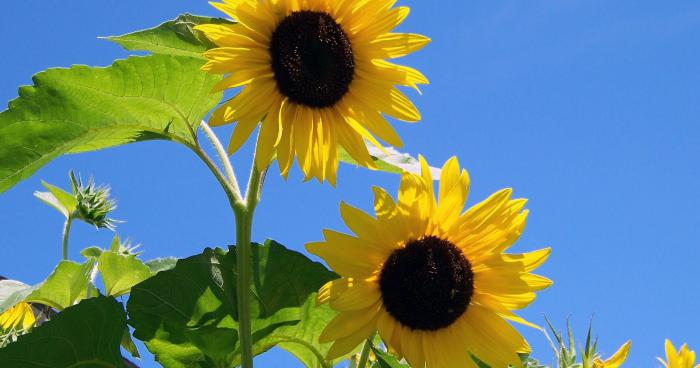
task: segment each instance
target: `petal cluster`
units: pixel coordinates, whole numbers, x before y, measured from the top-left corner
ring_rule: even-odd
[[[669,339],[665,339],[665,345],[666,361],[658,357],[659,362],[666,368],[700,368],[700,364],[695,365],[695,352],[688,348],[687,344],[683,344],[677,351]]]

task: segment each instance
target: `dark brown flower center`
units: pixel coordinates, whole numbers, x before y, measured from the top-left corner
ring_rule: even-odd
[[[380,275],[380,287],[384,308],[401,324],[412,329],[433,331],[449,326],[466,311],[474,292],[474,275],[470,264],[460,249],[450,242],[433,236],[413,240],[404,247],[393,252],[384,265]]]
[[[323,12],[305,10],[291,13],[278,25],[271,38],[270,51],[274,73],[279,90],[293,102],[311,107],[319,108],[333,106],[346,94],[353,79],[355,66],[352,48],[349,39],[340,26],[331,16]]]

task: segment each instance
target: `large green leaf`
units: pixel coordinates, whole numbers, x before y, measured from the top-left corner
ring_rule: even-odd
[[[199,16],[188,14],[183,14],[172,20],[166,22],[156,27],[135,32],[119,36],[114,36],[106,37],[106,39],[117,43],[127,50],[149,51],[158,54],[165,54],[189,56],[199,58],[203,58],[202,52],[215,46],[202,33],[194,30],[195,26],[201,24],[231,24],[230,21],[220,18],[215,18]]]
[[[10,102],[9,109],[0,113],[0,193],[33,173],[51,160],[63,154],[90,151],[132,142],[155,139],[167,139],[193,145],[195,140],[192,134],[202,119],[221,99],[221,94],[209,94],[210,90],[220,77],[200,71],[203,60],[189,57],[168,55],[153,55],[116,61],[111,67],[93,68],[85,66],[75,66],[69,69],[50,69],[33,76],[34,86],[20,87],[20,97]]]
[[[143,341],[164,367],[234,367],[240,360],[237,327],[236,286],[235,266],[236,262],[235,247],[228,252],[220,249],[206,249],[203,254],[180,260],[174,269],[164,271],[132,288],[128,306],[131,324],[135,329],[134,336]],[[302,254],[289,250],[271,240],[262,245],[253,245],[253,273],[251,289],[254,295],[251,307],[253,319],[254,349],[256,354],[264,352],[281,340],[269,337],[277,333],[309,340],[307,344],[314,345],[322,323],[309,324],[307,332],[292,333],[284,326],[294,326],[304,319],[310,321],[314,318],[306,313],[316,309],[305,305],[321,285],[337,276],[322,265],[311,261]],[[323,319],[328,318],[324,311]]]
[[[147,266],[133,255],[122,255],[112,251],[106,251],[101,253],[98,259],[98,269],[102,278],[105,288],[106,295],[113,296],[119,296],[128,293],[133,286],[151,277],[153,274],[148,266]]]
[[[77,305],[63,311],[51,320],[36,328],[31,333],[19,337],[17,341],[0,350],[0,367],[29,368],[110,367],[108,368],[124,367],[119,348],[126,324],[126,317],[121,304],[110,298],[99,297],[86,300]]]

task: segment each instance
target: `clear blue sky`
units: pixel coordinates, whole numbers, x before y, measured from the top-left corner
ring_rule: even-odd
[[[603,352],[610,353],[628,338],[634,339],[628,367],[656,367],[654,357],[663,353],[663,338],[688,343],[700,351],[700,314],[696,313],[700,288],[700,197],[696,193],[700,185],[700,3],[692,1],[443,1],[400,0],[413,11],[402,29],[429,35],[434,43],[405,61],[423,71],[432,80],[422,96],[411,94],[424,116],[418,125],[396,124],[410,154],[422,153],[435,165],[456,154],[472,175],[472,203],[503,187],[513,187],[517,195],[529,198],[530,219],[517,251],[553,246],[552,258],[540,271],[556,283],[522,314],[541,324],[544,313],[560,324],[570,315],[580,336],[593,313]],[[120,204],[115,217],[127,220],[118,231],[144,245],[145,257],[193,255],[206,246],[229,244],[234,240],[233,220],[224,196],[213,178],[189,151],[169,142],[141,143],[57,160],[0,197],[0,274],[29,283],[40,282],[59,259],[61,216],[32,197],[41,179],[66,187],[69,168],[111,184]],[[76,64],[105,65],[127,53],[99,37],[153,26],[184,12],[218,15],[205,1],[131,0],[100,2],[91,1],[17,0],[4,2],[0,18],[2,50],[0,58],[0,103],[16,97],[17,86],[30,83],[32,74],[48,67]],[[260,241],[269,236],[298,251],[305,242],[320,239],[322,228],[344,229],[337,210],[340,199],[365,209],[371,209],[371,184],[396,189],[398,177],[344,166],[340,171],[337,189],[316,183],[302,184],[297,170],[286,183],[276,175],[270,175],[256,221],[253,238]],[[80,224],[72,232],[73,256],[85,245],[106,245],[111,235]],[[548,361],[551,356],[545,339],[534,331],[523,330],[535,349],[535,355]],[[245,171],[250,147],[235,157],[236,166]],[[265,365],[288,359],[281,351],[260,360]]]

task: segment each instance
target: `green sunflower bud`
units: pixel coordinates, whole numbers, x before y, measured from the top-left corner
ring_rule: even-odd
[[[71,188],[71,193],[42,181],[43,185],[49,192],[34,192],[37,198],[61,212],[67,218],[81,220],[98,228],[106,228],[113,231],[119,221],[113,219],[108,217],[110,213],[116,209],[116,202],[110,196],[110,188],[105,185],[96,185],[92,177],[84,184],[81,178],[70,171],[69,175]]]
[[[110,198],[110,188],[106,185],[96,185],[91,177],[85,185],[80,177],[76,177],[71,170],[70,177],[72,191],[77,204],[74,214],[76,218],[82,220],[99,228],[115,229],[117,221],[107,217],[111,212],[116,209],[116,202]]]

